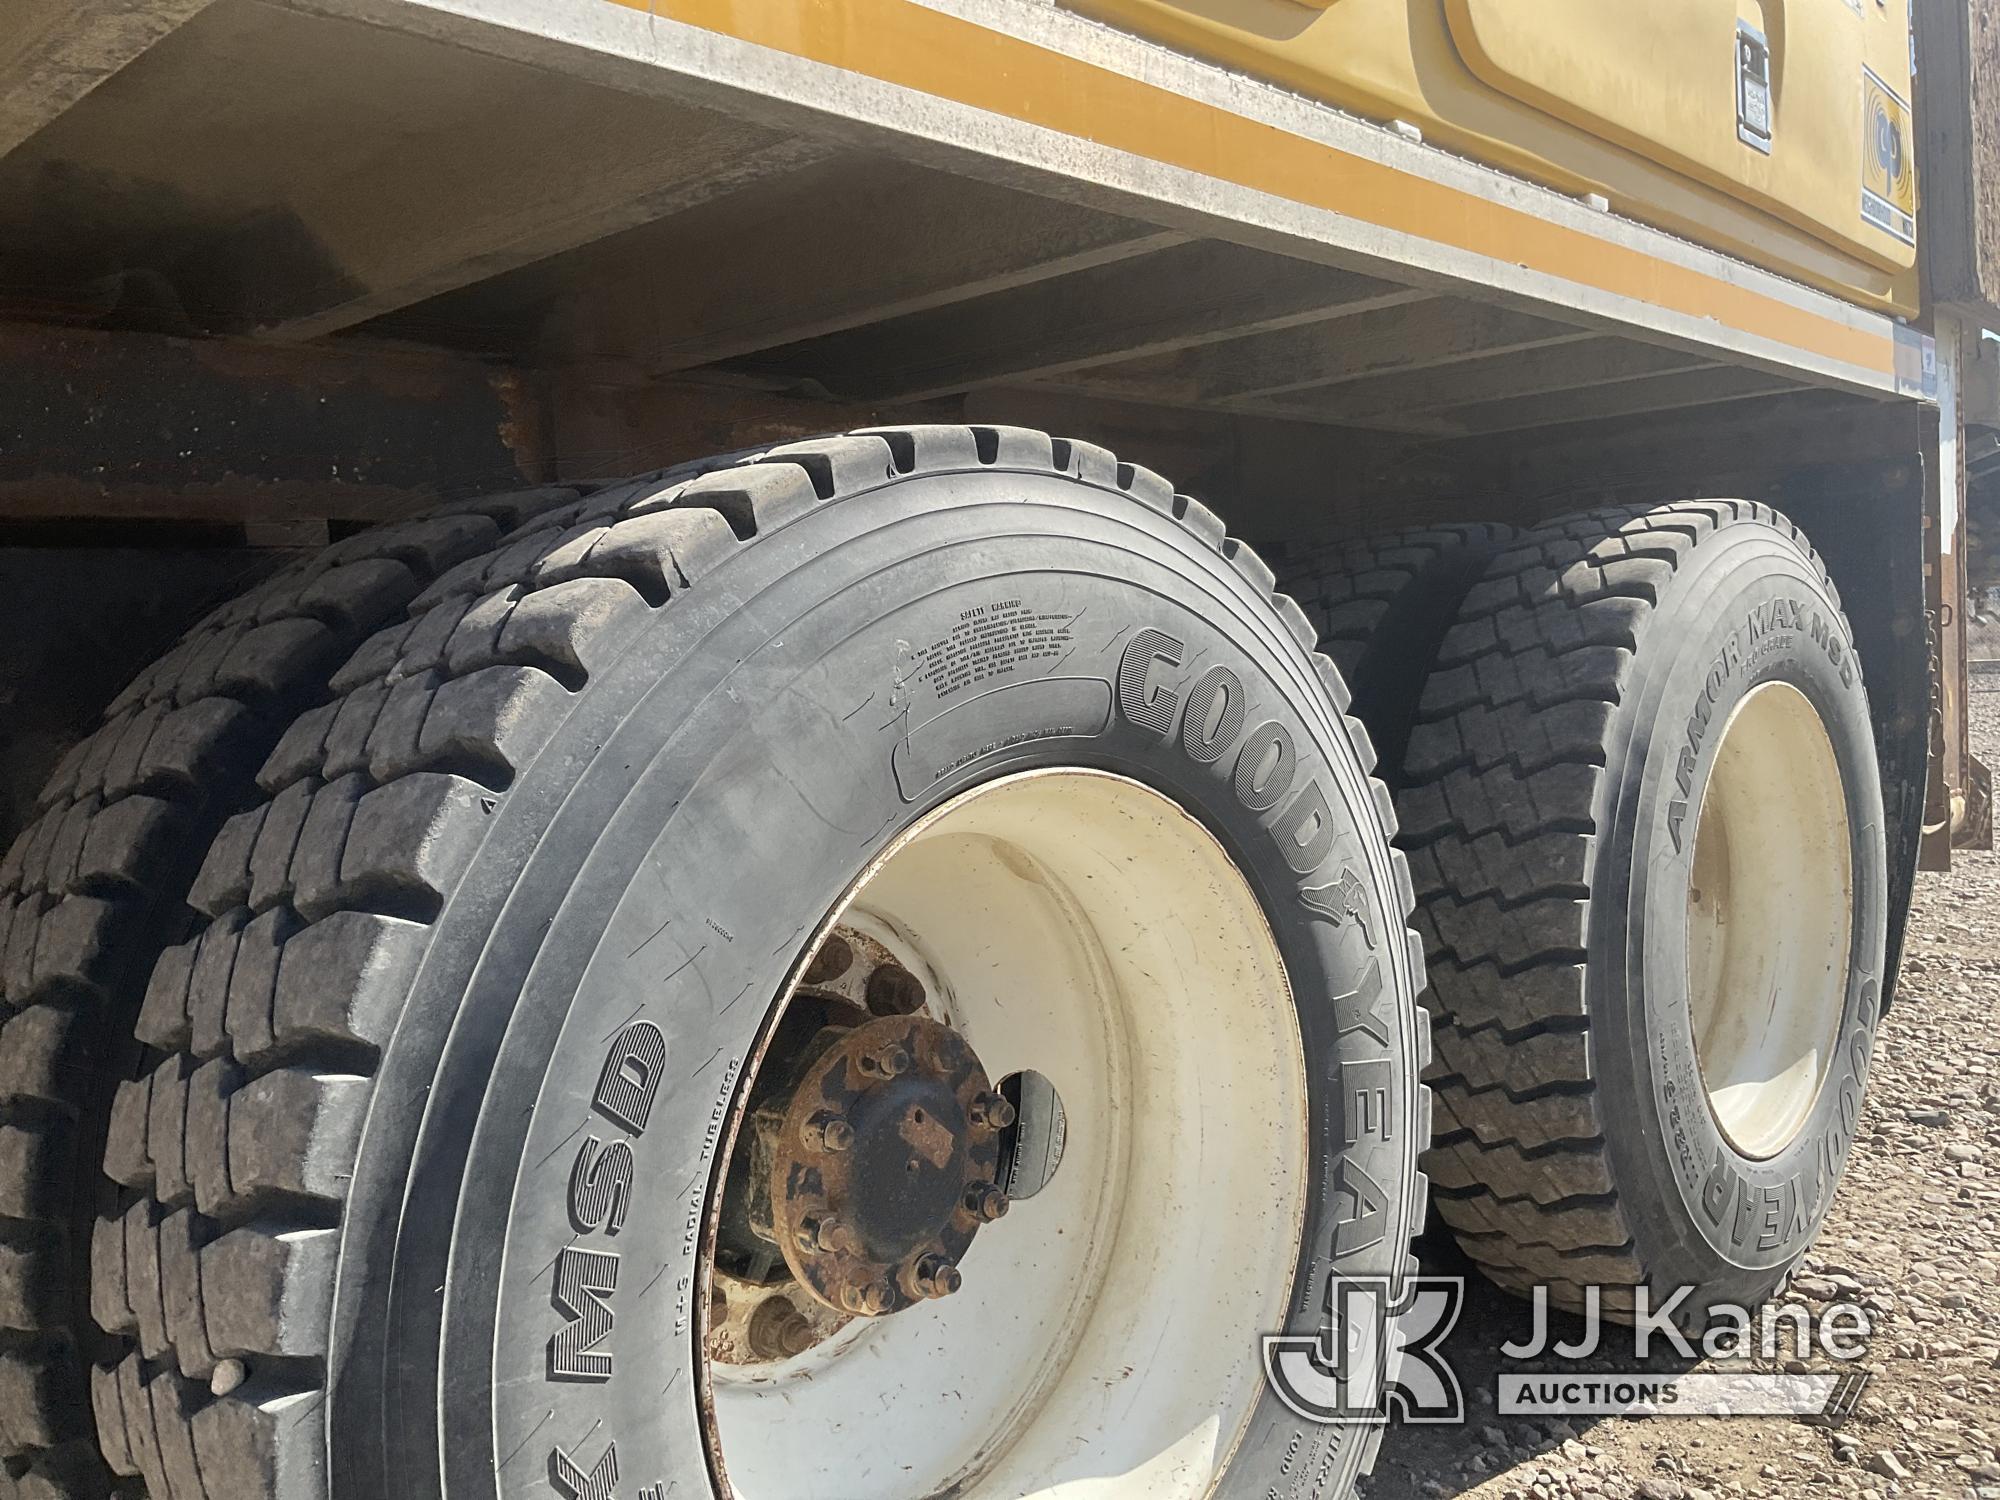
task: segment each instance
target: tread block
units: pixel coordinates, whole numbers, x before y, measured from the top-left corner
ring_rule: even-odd
[[[443,684],[422,705],[407,733],[371,749],[370,774],[381,783],[430,767],[489,770],[501,784],[527,765],[561,721],[572,696],[555,678],[534,667],[504,666],[485,668]]]
[[[201,692],[255,698],[275,696],[302,679],[321,675],[320,668],[330,667],[339,650],[338,638],[326,624],[312,619],[284,619],[245,630],[214,665],[212,680],[200,684]]]
[[[397,655],[384,672],[385,680],[394,680],[423,671],[443,669],[445,648],[466,615],[478,601],[476,593],[439,594],[436,602],[429,602],[432,592],[443,588],[451,575],[445,575],[415,602],[426,610],[416,621],[403,640]],[[468,580],[467,590],[476,589],[476,580]],[[475,559],[465,566],[471,567],[481,560]]]
[[[385,683],[372,683],[354,691],[339,703],[326,735],[321,775],[328,780],[366,768],[369,738],[389,701],[391,690]],[[399,682],[395,688],[400,692],[410,689],[411,683]]]
[[[345,694],[368,682],[384,677],[395,668],[418,625],[417,620],[403,620],[378,630],[359,645],[348,659],[330,678],[329,687],[335,694]],[[272,763],[259,778],[267,790],[275,790],[283,781],[272,780],[292,763],[289,757],[282,761],[275,754]],[[328,724],[337,705],[323,705]]]
[[[53,1226],[38,1224],[18,1227],[0,1247],[0,1328],[30,1332],[61,1326],[70,1289],[61,1230]]]
[[[320,783],[304,778],[286,786],[270,800],[249,857],[249,883],[242,902],[251,910],[262,914],[293,895],[294,865]]]
[[[520,599],[509,611],[490,650],[453,652],[452,671],[463,676],[482,667],[510,664],[540,668],[573,689],[613,660],[651,619],[651,609],[633,586],[621,579],[580,579],[556,584]]]
[[[676,505],[711,509],[720,515],[740,539],[771,530],[815,508],[820,498],[811,473],[803,463],[761,463],[725,468],[703,475],[684,485],[676,498]],[[881,445],[883,474],[890,468],[887,445]]]
[[[184,1150],[196,1205],[204,1214],[219,1215],[233,1206],[236,1196],[236,1185],[230,1169],[229,1126],[231,1099],[243,1085],[244,1071],[228,1058],[213,1058],[196,1070],[189,1081]]]
[[[125,1284],[125,1297],[138,1324],[140,1351],[149,1359],[160,1359],[167,1351],[165,1312],[161,1298],[156,1227],[159,1216],[158,1206],[142,1199],[130,1206],[123,1217]]]
[[[147,1394],[139,1357],[134,1355],[120,1362],[114,1376],[119,1414],[134,1472],[143,1477],[150,1495],[172,1495],[166,1483],[152,1406]]]
[[[298,884],[297,905],[301,914],[314,921],[340,908],[433,914],[486,834],[485,789],[464,777],[440,772],[417,772],[375,789],[337,809],[352,814],[343,824],[332,814],[317,836],[310,818],[300,853],[314,852],[314,868]],[[335,828],[341,834],[337,875],[327,879]],[[359,791],[358,777],[352,788],[336,782],[322,793]],[[316,802],[312,817],[320,817],[320,803]]]
[[[269,807],[261,805],[231,816],[215,836],[189,891],[189,905],[212,919],[234,907],[248,904],[251,879],[250,860]]]
[[[154,1070],[146,1126],[146,1150],[153,1167],[152,1193],[159,1201],[172,1205],[191,1204],[194,1198],[184,1155],[189,1078],[193,1070],[192,1060],[182,1053],[168,1058]]]
[[[884,437],[856,432],[777,445],[761,451],[747,469],[720,472],[748,472],[795,463],[809,475],[817,500],[853,494],[883,483],[897,474],[894,451]],[[758,511],[759,530],[767,529],[793,518],[791,514],[772,507]]]
[[[197,1460],[190,1423],[195,1412],[208,1393],[169,1371],[154,1376],[146,1385],[161,1471],[167,1486],[165,1493],[177,1500],[212,1500]]]
[[[237,962],[230,976],[228,995],[216,1048],[202,1055],[218,1055],[225,1045],[234,1056],[252,1061],[268,1056],[276,1044],[273,1015],[285,943],[305,926],[301,919],[287,908],[280,907],[257,916],[245,929],[240,940]],[[330,982],[330,976],[321,975],[321,982]]]
[[[100,897],[74,895],[61,900],[43,914],[35,944],[33,975],[35,989],[52,988],[83,992],[93,999],[100,998],[112,980],[123,949],[117,940],[118,932],[135,913],[132,905]]]
[[[532,577],[538,587],[590,577],[620,578],[631,584],[650,603],[657,604],[685,589],[738,547],[736,536],[718,512],[704,508],[675,508],[630,516],[607,527],[596,528],[560,546],[539,562]]]
[[[380,703],[364,744],[358,747],[354,756],[341,762],[340,770],[365,770],[377,784],[392,779],[395,772],[388,768],[399,765],[406,769],[420,769],[417,747],[440,685],[444,680],[437,672],[426,672],[397,681]]]
[[[24,1346],[0,1351],[0,1442],[12,1449],[49,1448],[88,1434],[86,1426],[72,1407],[63,1368],[53,1350],[45,1347]]]
[[[166,1216],[158,1227],[158,1260],[162,1284],[161,1294],[168,1336],[183,1375],[206,1381],[217,1363],[207,1337],[195,1215],[184,1210]]]
[[[77,1012],[59,1006],[33,1006],[0,1021],[0,1100],[35,1100],[70,1108],[79,1081],[92,1073],[87,1051],[88,1033]]]
[[[191,1431],[202,1470],[216,1498],[270,1494],[289,1500],[327,1500],[322,1432],[314,1421],[323,1398],[319,1392],[259,1392],[252,1382],[226,1398],[212,1402],[194,1415]]]
[[[291,1229],[254,1223],[228,1232],[201,1249],[201,1281],[208,1290],[206,1340],[218,1356],[321,1356],[328,1348],[331,1292],[338,1250],[337,1229]]]
[[[317,706],[300,715],[285,731],[258,773],[258,783],[267,794],[274,794],[293,783],[318,774],[326,760],[326,741],[341,704],[337,701]]]
[[[99,1446],[105,1461],[114,1474],[137,1477],[139,1470],[126,1429],[126,1418],[120,1393],[116,1368],[94,1366],[90,1373],[91,1400]]]
[[[427,944],[428,930],[419,923],[365,912],[336,912],[287,939],[280,962],[271,1020],[272,1046],[292,1046],[320,1039],[362,1043],[378,1048],[386,1045]],[[239,1055],[252,1064],[263,1061],[238,1032]]]
[[[87,890],[114,884],[136,894],[159,880],[159,871],[173,868],[178,850],[186,845],[188,819],[183,809],[171,802],[147,795],[130,795],[107,804],[90,819],[78,855],[73,877],[76,887]]]
[[[104,760],[92,791],[113,795],[135,787],[141,778],[140,768],[152,740],[175,710],[168,702],[160,701],[142,706],[116,730],[111,750]],[[104,732],[111,733],[109,725]]]
[[[310,615],[333,618],[348,630],[363,628],[369,623],[385,618],[408,603],[421,585],[409,564],[395,557],[372,557],[330,568],[305,581],[290,608]]]
[[[912,424],[905,427],[877,427],[856,429],[850,436],[882,439],[889,446],[898,468],[901,472],[934,471],[981,467],[978,437],[972,428],[951,424]]]
[[[230,911],[205,930],[199,938],[187,994],[186,1011],[189,1046],[197,1055],[211,1055],[223,1045],[220,1033],[226,998],[241,948],[241,938],[248,914],[240,908]]]
[[[311,787],[305,820],[294,850],[288,876],[291,883],[293,905],[310,920],[340,906],[343,892],[339,873],[356,807],[367,786],[366,778],[353,773],[322,786]]]
[[[353,1075],[316,1073],[306,1068],[284,1068],[253,1078],[227,1099],[228,1173],[234,1199],[250,1202],[273,1196],[339,1201],[345,1195],[370,1089],[370,1080]]]
[[[109,1122],[104,1162],[106,1174],[124,1186],[136,1188],[149,1187],[153,1180],[154,1170],[147,1151],[153,1074],[120,1082],[114,1096]]]
[[[123,1217],[99,1217],[93,1226],[90,1265],[90,1300],[93,1319],[104,1331],[111,1333],[134,1333],[137,1328],[137,1319],[127,1299],[126,1229]]]
[[[85,838],[99,810],[98,797],[92,796],[65,809],[57,822],[55,836],[49,845],[41,878],[42,888],[57,893],[68,893],[79,889],[79,867]]]
[[[74,1137],[67,1121],[46,1119],[32,1124],[0,1123],[0,1216],[24,1220],[50,1220],[65,1212],[65,1197],[74,1172]]]

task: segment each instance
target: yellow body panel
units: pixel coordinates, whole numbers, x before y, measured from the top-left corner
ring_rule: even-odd
[[[1410,122],[1434,144],[1578,194],[1602,193],[1618,211],[1875,307],[1913,313],[1916,306],[1908,0],[1322,0],[1067,0],[1083,13],[1372,118]],[[1744,28],[1767,47],[1772,127],[1768,153],[1738,133],[1738,32]]]

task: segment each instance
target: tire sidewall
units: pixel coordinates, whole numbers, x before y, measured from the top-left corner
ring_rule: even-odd
[[[1683,564],[1644,628],[1607,760],[1608,829],[1593,890],[1589,961],[1592,980],[1623,990],[1591,1002],[1609,1098],[1645,1101],[1648,1128],[1608,1132],[1607,1143],[1638,1256],[1649,1272],[1655,1307],[1680,1286],[1701,1288],[1683,1303],[1688,1323],[1699,1326],[1719,1303],[1753,1307],[1769,1293],[1817,1234],[1854,1139],[1879,1010],[1888,907],[1883,819],[1871,718],[1847,623],[1817,569],[1785,534],[1759,522],[1719,529]],[[1701,801],[1729,715],[1755,687],[1786,682],[1806,695],[1827,732],[1845,791],[1854,890],[1848,972],[1837,1044],[1821,1089],[1797,1138],[1769,1159],[1748,1158],[1722,1135],[1701,1083],[1689,1010],[1687,902]]]
[[[1417,1066],[1399,887],[1358,760],[1309,660],[1258,590],[1198,535],[1132,498],[1056,476],[983,472],[912,477],[829,505],[747,546],[660,613],[647,634],[592,683],[526,774],[496,801],[486,842],[440,919],[405,1022],[388,1054],[356,1175],[357,1200],[403,1204],[391,1233],[351,1224],[337,1296],[341,1325],[384,1330],[340,1385],[334,1420],[337,1493],[344,1455],[381,1451],[353,1472],[440,1474],[450,1496],[548,1495],[560,1452],[587,1473],[615,1442],[622,1491],[708,1486],[697,1375],[699,1255],[737,1094],[792,964],[871,858],[932,807],[985,780],[1046,765],[1090,766],[1150,784],[1201,820],[1236,860],[1264,904],[1298,1001],[1310,1110],[1304,1245],[1285,1332],[1317,1331],[1330,1275],[1400,1277],[1413,1206]],[[1344,1494],[1366,1444],[1361,1429],[1302,1425],[1265,1392],[1222,1493]],[[555,1280],[578,1249],[617,1256],[608,1376],[585,1381],[552,1378],[549,1341],[566,1321]],[[642,1120],[615,1120],[593,1105],[612,1053],[637,1023],[657,1026],[667,1054]],[[571,1176],[591,1138],[632,1152],[632,1182],[618,1233],[573,1211]],[[1246,687],[1246,716],[1217,753],[1190,754],[1182,713],[1191,685],[1221,667]],[[1262,724],[1276,724],[1294,752],[1286,795],[1239,790],[1238,753]],[[1309,786],[1325,795],[1332,845],[1302,873],[1279,827]],[[1363,921],[1325,896],[1350,871],[1366,895]],[[1353,1107],[1377,1087],[1390,1091],[1386,1112]],[[1259,1357],[1249,1329],[1239,1358]]]

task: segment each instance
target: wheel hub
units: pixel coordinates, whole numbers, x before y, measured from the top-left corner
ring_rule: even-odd
[[[1004,1215],[1009,1201],[996,1182],[1015,1107],[997,1091],[966,1040],[926,1012],[925,984],[876,939],[844,926],[827,936],[803,975],[757,1072],[749,1117],[731,1161],[719,1234],[710,1353],[731,1365],[787,1360],[828,1338],[850,1319],[879,1317],[958,1290],[960,1261],[978,1228]]]
[[[995,1183],[1002,1129],[1013,1120],[1013,1108],[995,1092],[972,1049],[951,1029],[923,1015],[881,1017],[847,1031],[807,1071],[788,1104],[772,1163],[773,1228],[788,1267],[797,1281],[830,1307],[874,1317],[958,1290],[958,1265],[981,1224],[1005,1211],[1006,1201]]]

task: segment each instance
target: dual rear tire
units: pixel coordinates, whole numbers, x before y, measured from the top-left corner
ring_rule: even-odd
[[[829,438],[479,515],[490,535],[395,590],[372,633],[318,656],[232,760],[237,781],[208,781],[201,865],[135,866],[130,882],[179,920],[106,945],[122,967],[89,997],[107,1032],[130,1028],[129,1062],[75,1102],[111,1180],[52,1273],[86,1289],[90,1326],[60,1305],[89,1378],[52,1396],[78,1454],[72,1494],[135,1479],[157,1500],[384,1495],[824,1494],[1345,1495],[1372,1455],[1371,1430],[1300,1422],[1263,1385],[1261,1337],[1319,1331],[1334,1276],[1400,1281],[1426,1194],[1415,1160],[1429,1132],[1409,877],[1339,677],[1265,567],[1197,503],[1098,449],[1013,429],[922,428]],[[50,1453],[19,1447],[10,1474],[55,1473]],[[1033,1154],[1047,1183],[1027,1198],[1018,1163]],[[1001,1219],[995,1181],[1025,1198]]]
[[[1393,777],[1432,978],[1438,1132],[1425,1162],[1440,1215],[1492,1279],[1523,1294],[1545,1286],[1556,1305],[1630,1314],[1639,1295],[1697,1328],[1722,1304],[1754,1309],[1781,1281],[1817,1234],[1853,1142],[1883,990],[1888,898],[1883,807],[1867,698],[1850,631],[1825,568],[1797,526],[1763,505],[1716,501],[1585,513],[1496,540],[1486,528],[1375,540],[1368,558],[1416,556],[1431,574],[1477,552],[1462,591],[1382,589],[1404,613],[1426,613],[1437,644],[1408,717],[1370,727],[1404,750]],[[1354,572],[1336,565],[1287,581],[1332,626],[1376,565]],[[1410,631],[1362,642],[1357,681],[1372,650],[1407,651]]]

